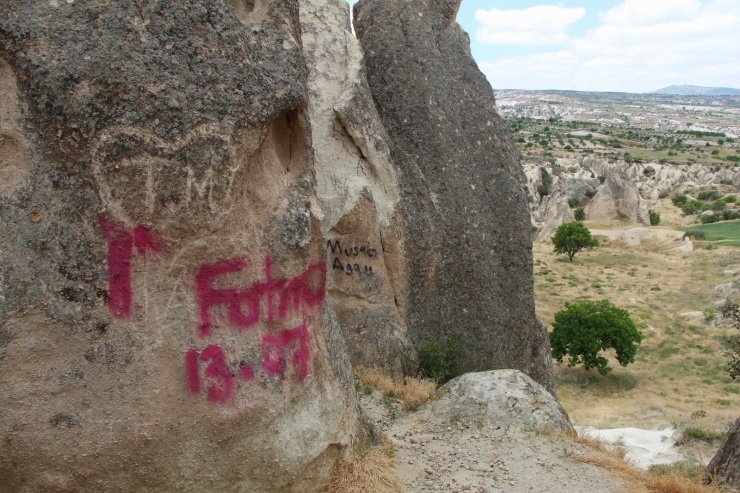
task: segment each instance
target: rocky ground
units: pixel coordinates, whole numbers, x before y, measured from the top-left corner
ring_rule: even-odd
[[[444,398],[426,405],[414,413],[404,411],[399,401],[383,396],[379,391],[366,391],[361,398],[361,407],[376,428],[390,440],[394,454],[394,466],[407,492],[527,492],[551,492],[556,484],[557,491],[582,492],[615,492],[624,490],[625,482],[606,470],[579,460],[594,453],[593,449],[572,439],[567,431],[547,431],[549,417],[537,423],[519,420],[513,411],[507,418],[502,415],[495,417],[488,412],[458,413],[444,403]],[[500,398],[502,408],[512,409],[522,403],[505,402]],[[476,409],[476,405],[468,402],[467,408]]]

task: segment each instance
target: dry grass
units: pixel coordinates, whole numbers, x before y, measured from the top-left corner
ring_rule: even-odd
[[[673,423],[679,428],[692,426],[720,432],[734,420],[740,401],[740,388],[727,375],[723,341],[731,329],[703,319],[694,320],[678,315],[684,312],[703,311],[712,307],[719,296],[713,289],[714,285],[730,282],[733,278],[722,271],[740,266],[737,248],[722,247],[715,250],[699,250],[688,256],[673,252],[642,251],[617,248],[607,245],[581,254],[571,263],[553,255],[551,244],[537,242],[534,246],[535,260],[535,296],[538,314],[546,323],[551,324],[555,314],[567,302],[581,298],[607,299],[628,311],[645,336],[634,363],[625,368],[620,367],[613,357],[609,359],[614,371],[606,378],[591,372],[556,365],[558,396],[573,421],[601,428],[632,426],[647,428]]]
[[[359,382],[362,386],[375,388],[386,395],[397,398],[404,402],[404,405],[407,410],[414,410],[428,401],[434,393],[436,389],[436,385],[432,380],[410,377],[406,377],[402,382],[393,379],[375,369],[367,368],[358,368],[356,372]]]
[[[321,493],[399,493],[405,490],[393,466],[393,449],[391,443],[383,442],[378,446],[372,448],[365,453],[342,461],[335,467],[328,483],[321,489]]]
[[[606,470],[618,478],[623,480],[625,484],[624,493],[720,493],[721,490],[715,487],[701,484],[699,480],[690,478],[685,472],[679,469],[663,475],[657,472],[641,470],[625,459],[625,450],[620,448],[610,450],[604,443],[592,437],[567,435],[562,439],[568,439],[592,449],[592,453],[573,457],[576,461],[591,464]]]

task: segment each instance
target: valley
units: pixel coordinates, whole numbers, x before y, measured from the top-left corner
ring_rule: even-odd
[[[721,219],[737,217],[735,197],[740,188],[740,97],[698,97],[596,93],[502,91],[497,93],[499,111],[504,115],[520,151],[527,176],[533,220],[535,295],[538,316],[551,328],[555,313],[570,302],[582,299],[607,299],[628,310],[644,336],[635,363],[623,368],[611,357],[612,372],[603,378],[595,372],[556,363],[558,396],[575,425],[603,428],[676,428],[676,439],[687,461],[695,469],[708,462],[740,407],[740,386],[728,376],[726,352],[737,331],[722,321],[717,309],[725,299],[737,301],[740,291],[740,221]],[[584,223],[601,242],[601,247],[580,253],[571,264],[565,256],[555,256],[549,238],[559,223],[572,221],[579,208],[586,217]],[[608,205],[617,211],[611,219],[599,215],[595,205],[607,179],[621,181],[621,195],[609,198]],[[656,213],[660,223],[651,226],[646,212]],[[692,210],[677,195],[698,203]],[[631,205],[625,203],[632,192]]]

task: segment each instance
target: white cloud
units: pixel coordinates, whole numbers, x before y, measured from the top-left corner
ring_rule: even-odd
[[[701,2],[697,0],[627,0],[622,4],[601,15],[602,20],[607,24],[632,26],[637,25],[647,25],[675,21],[688,21],[695,17],[701,10]]]
[[[487,75],[495,88],[605,90],[643,92],[674,84],[682,84],[740,86],[740,57],[736,48],[740,45],[740,0],[717,0],[703,4],[695,0],[649,1],[628,0],[601,16],[601,24],[583,36],[567,41],[560,50],[500,59],[489,63],[481,63],[481,68]]]
[[[477,10],[474,16],[479,23],[476,35],[479,42],[486,44],[543,45],[547,44],[562,43],[568,39],[567,31],[569,27],[583,17],[586,12],[584,8],[568,8],[556,6],[543,5],[520,10],[502,10],[494,8],[490,10]]]

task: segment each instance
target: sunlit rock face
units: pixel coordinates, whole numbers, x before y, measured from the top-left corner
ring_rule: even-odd
[[[376,109],[366,80],[360,44],[349,28],[349,5],[343,0],[303,0],[300,4],[302,39],[309,70],[308,84],[309,94],[308,113],[311,124],[311,140],[317,189],[317,207],[320,211],[322,232],[326,237],[329,301],[336,313],[353,365],[378,368],[397,376],[417,370],[410,365],[411,346],[403,317],[403,306],[406,295],[406,265],[403,250],[403,227],[398,209],[400,196],[395,168],[391,160],[386,133]]]
[[[297,0],[140,2],[99,1],[73,2],[6,0],[0,13],[0,248],[3,258],[0,274],[0,476],[7,491],[314,491],[356,437],[356,411],[351,369],[337,320],[327,303],[327,233],[320,223],[307,112],[308,71],[301,45]]]

